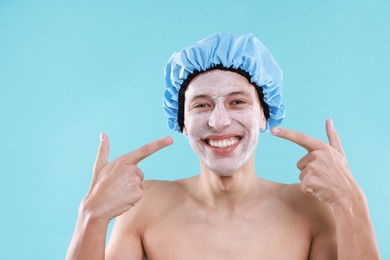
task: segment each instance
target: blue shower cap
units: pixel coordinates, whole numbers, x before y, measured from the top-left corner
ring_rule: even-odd
[[[266,124],[266,128],[262,132],[267,132],[274,127],[280,124],[285,115],[285,106],[281,103],[282,87],[282,71],[267,48],[252,34],[245,34],[237,36],[229,34],[218,33],[205,38],[186,48],[178,52],[173,53],[165,67],[165,78],[166,88],[164,96],[164,109],[168,119],[169,128],[181,132],[181,128],[178,123],[179,101],[179,92],[182,85],[185,80],[195,73],[206,71],[216,67],[223,67],[229,69],[233,69],[242,70],[249,74],[251,83],[256,86],[262,88],[263,94],[263,101],[268,105],[269,113]]]

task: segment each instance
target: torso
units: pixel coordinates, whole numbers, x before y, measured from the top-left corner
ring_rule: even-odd
[[[132,217],[131,225],[137,223],[136,232],[139,236],[145,253],[149,260],[158,259],[308,259],[312,242],[316,237],[325,218],[329,218],[329,211],[321,206],[314,198],[301,192],[298,185],[285,185],[268,182],[267,186],[269,190],[266,197],[262,197],[250,204],[229,212],[205,205],[192,195],[190,183],[194,181],[196,177],[174,182],[146,181],[144,196],[136,207],[128,215]]]

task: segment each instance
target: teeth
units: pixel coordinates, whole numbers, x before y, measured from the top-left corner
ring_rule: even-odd
[[[239,138],[235,137],[231,138],[222,140],[208,140],[208,144],[213,147],[222,148],[226,148],[235,144],[239,141]]]

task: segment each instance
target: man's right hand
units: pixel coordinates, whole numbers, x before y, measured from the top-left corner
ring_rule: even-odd
[[[89,191],[82,203],[82,210],[93,218],[97,218],[108,222],[112,219],[122,214],[127,211],[139,201],[143,193],[142,183],[144,178],[144,174],[136,165],[141,161],[155,152],[167,146],[171,145],[173,141],[171,137],[166,137],[147,144],[134,151],[120,157],[111,162],[108,162],[109,152],[109,141],[107,135],[102,133],[100,137],[100,143],[94,169],[93,177]]]

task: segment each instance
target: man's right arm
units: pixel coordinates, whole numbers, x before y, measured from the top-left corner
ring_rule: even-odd
[[[80,206],[77,220],[76,225],[72,239],[67,254],[66,259],[104,259],[105,251],[105,243],[108,224],[107,222],[94,216],[86,209],[84,199]]]

